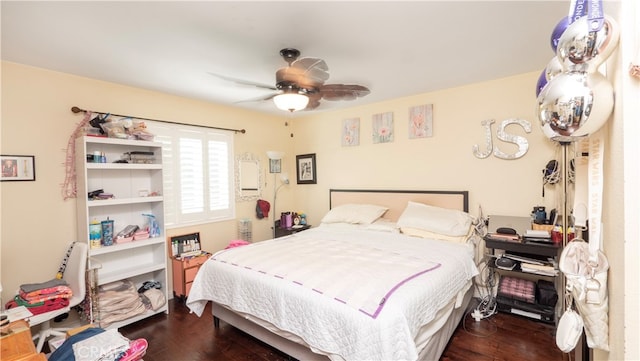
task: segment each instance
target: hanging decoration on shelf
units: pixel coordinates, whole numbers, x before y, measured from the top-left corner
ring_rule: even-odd
[[[89,123],[92,116],[92,111],[85,111],[84,114],[83,120],[76,125],[76,127],[70,136],[65,151],[66,154],[65,159],[65,178],[62,184],[62,195],[64,200],[77,197],[76,169],[75,158],[75,140],[82,134],[83,130]]]
[[[573,142],[594,132],[601,128],[611,115],[614,103],[612,84],[597,70],[617,47],[620,33],[617,23],[602,11],[602,0],[588,0],[584,2],[574,2],[569,15],[561,20],[553,31],[551,37],[552,48],[557,56],[550,61],[538,80],[536,88],[538,115],[543,133],[552,140],[563,142]]]

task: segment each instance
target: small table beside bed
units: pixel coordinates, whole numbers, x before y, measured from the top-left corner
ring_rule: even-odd
[[[466,311],[473,294],[473,277],[478,274],[474,258],[476,238],[473,217],[468,214],[468,191],[352,190],[330,189],[330,209],[317,227],[290,235],[217,252],[199,269],[186,305],[200,317],[207,303],[211,301],[215,327],[222,320],[297,359],[304,360],[438,360]]]

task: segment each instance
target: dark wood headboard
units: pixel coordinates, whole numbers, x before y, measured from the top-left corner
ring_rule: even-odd
[[[408,201],[412,201],[445,208],[460,210],[466,212],[469,210],[469,196],[468,191],[449,191],[427,190],[383,190],[361,189],[330,189],[329,192],[330,201],[329,206],[332,208],[338,205],[352,203],[364,203],[381,205],[390,208],[385,214],[385,218],[396,221],[406,207]]]

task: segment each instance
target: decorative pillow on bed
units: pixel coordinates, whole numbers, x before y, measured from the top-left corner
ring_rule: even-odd
[[[441,235],[457,237],[466,236],[471,230],[473,218],[468,213],[456,210],[437,207],[410,201],[397,222],[402,232],[406,233],[412,229],[430,232]]]
[[[344,204],[331,209],[323,218],[320,222],[325,223],[342,223],[365,224],[370,224],[382,216],[388,209],[388,208],[376,205],[368,204]]]

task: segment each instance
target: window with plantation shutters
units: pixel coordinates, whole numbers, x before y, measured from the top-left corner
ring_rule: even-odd
[[[233,196],[233,133],[229,131],[219,130],[193,126],[178,125],[149,121],[147,124],[149,131],[155,134],[155,141],[163,143],[163,160],[165,207],[165,220],[167,228],[233,219],[235,215]]]

